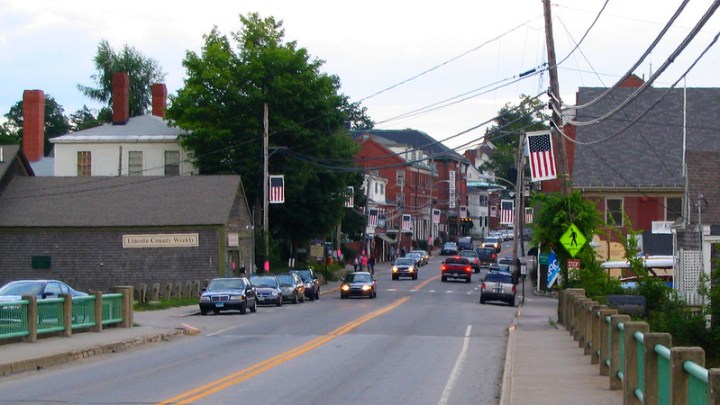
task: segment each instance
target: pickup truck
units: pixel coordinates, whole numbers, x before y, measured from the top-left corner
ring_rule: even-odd
[[[468,258],[457,256],[449,257],[444,260],[441,265],[441,281],[445,282],[449,279],[447,278],[464,279],[466,283],[470,283],[473,270],[473,268]]]

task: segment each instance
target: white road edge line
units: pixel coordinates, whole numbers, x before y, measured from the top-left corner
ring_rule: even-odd
[[[448,404],[450,396],[455,385],[460,375],[463,363],[464,362],[469,345],[470,337],[472,326],[468,324],[464,338],[463,345],[462,349],[456,361],[453,369],[447,382],[438,404],[441,405]]]
[[[206,336],[214,336],[225,332],[236,328],[234,327],[230,327],[228,328],[222,329],[212,333],[207,334]]]

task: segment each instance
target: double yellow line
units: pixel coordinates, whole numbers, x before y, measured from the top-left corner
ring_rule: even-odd
[[[361,317],[338,328],[325,335],[313,339],[302,345],[220,379],[160,402],[158,404],[166,405],[173,404],[189,404],[205,397],[251,378],[299,356],[321,346],[338,337],[348,333],[359,326],[396,308],[402,304],[410,298],[406,296],[397,300],[391,304]]]

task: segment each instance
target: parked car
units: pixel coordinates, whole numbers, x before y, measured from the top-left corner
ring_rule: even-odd
[[[212,279],[206,288],[201,292],[199,306],[201,315],[206,315],[210,310],[217,314],[221,311],[232,310],[239,310],[241,314],[245,314],[248,309],[252,312],[257,312],[257,296],[256,291],[247,278],[243,277],[238,277],[234,278],[220,278]]]
[[[415,263],[418,268],[421,266],[422,266],[423,260],[423,258],[421,254],[414,252],[408,252],[405,257],[407,258],[411,258],[415,260]]]
[[[61,294],[69,294],[74,297],[87,296],[88,294],[74,289],[64,282],[56,280],[20,280],[7,283],[0,290],[0,301],[14,301],[21,300],[23,296],[35,296],[39,299],[52,298],[56,298]]]
[[[440,254],[443,255],[455,255],[459,252],[457,244],[454,242],[446,242],[441,250]]]
[[[507,264],[496,263],[491,265],[488,268],[488,272],[494,272],[492,271],[505,273],[511,275],[512,275],[512,268]]]
[[[250,281],[257,291],[257,296],[258,304],[273,304],[277,306],[283,306],[283,295],[278,279],[274,276],[251,276]]]
[[[303,269],[293,269],[288,272],[298,274],[305,286],[305,296],[311,300],[309,301],[313,301],[320,298],[320,286],[318,278],[315,274],[313,269],[309,268]]]
[[[296,273],[285,273],[276,275],[282,291],[283,297],[284,300],[296,304],[300,302],[305,302],[305,286],[302,280]]]
[[[502,247],[502,245],[501,247],[503,241],[502,237],[493,237],[487,236],[483,242],[482,241],[481,247],[489,247],[494,248],[496,252],[500,252]]]
[[[426,265],[430,262],[429,261],[430,256],[428,252],[424,250],[414,250],[409,253],[419,253],[417,254],[421,255],[422,259],[421,265]]]
[[[446,282],[450,278],[459,278],[464,279],[467,284],[471,282],[472,267],[468,258],[457,256],[449,257],[444,260],[441,265],[441,281]]]
[[[478,255],[480,267],[487,267],[497,263],[497,253],[495,249],[491,247],[480,247],[475,250]]]
[[[475,274],[480,272],[480,265],[478,253],[473,250],[461,250],[458,254],[458,256],[465,257],[469,260],[471,265],[474,270]]]
[[[366,296],[369,298],[376,298],[377,294],[377,281],[369,272],[351,272],[346,275],[340,288],[341,300],[353,296]]]
[[[396,260],[391,268],[392,280],[397,280],[401,277],[410,277],[414,280],[418,279],[417,278],[418,272],[418,268],[414,258],[405,257],[396,259]]]
[[[512,277],[509,273],[494,271],[489,271],[482,282],[481,289],[480,303],[484,305],[486,301],[502,301],[511,306],[515,306],[516,286],[512,281]]]

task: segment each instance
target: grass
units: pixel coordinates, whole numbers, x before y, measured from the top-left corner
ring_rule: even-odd
[[[134,311],[145,311],[158,310],[170,308],[194,305],[198,304],[198,297],[184,297],[182,298],[161,299],[160,301],[152,303],[140,303],[136,302],[134,305]]]

